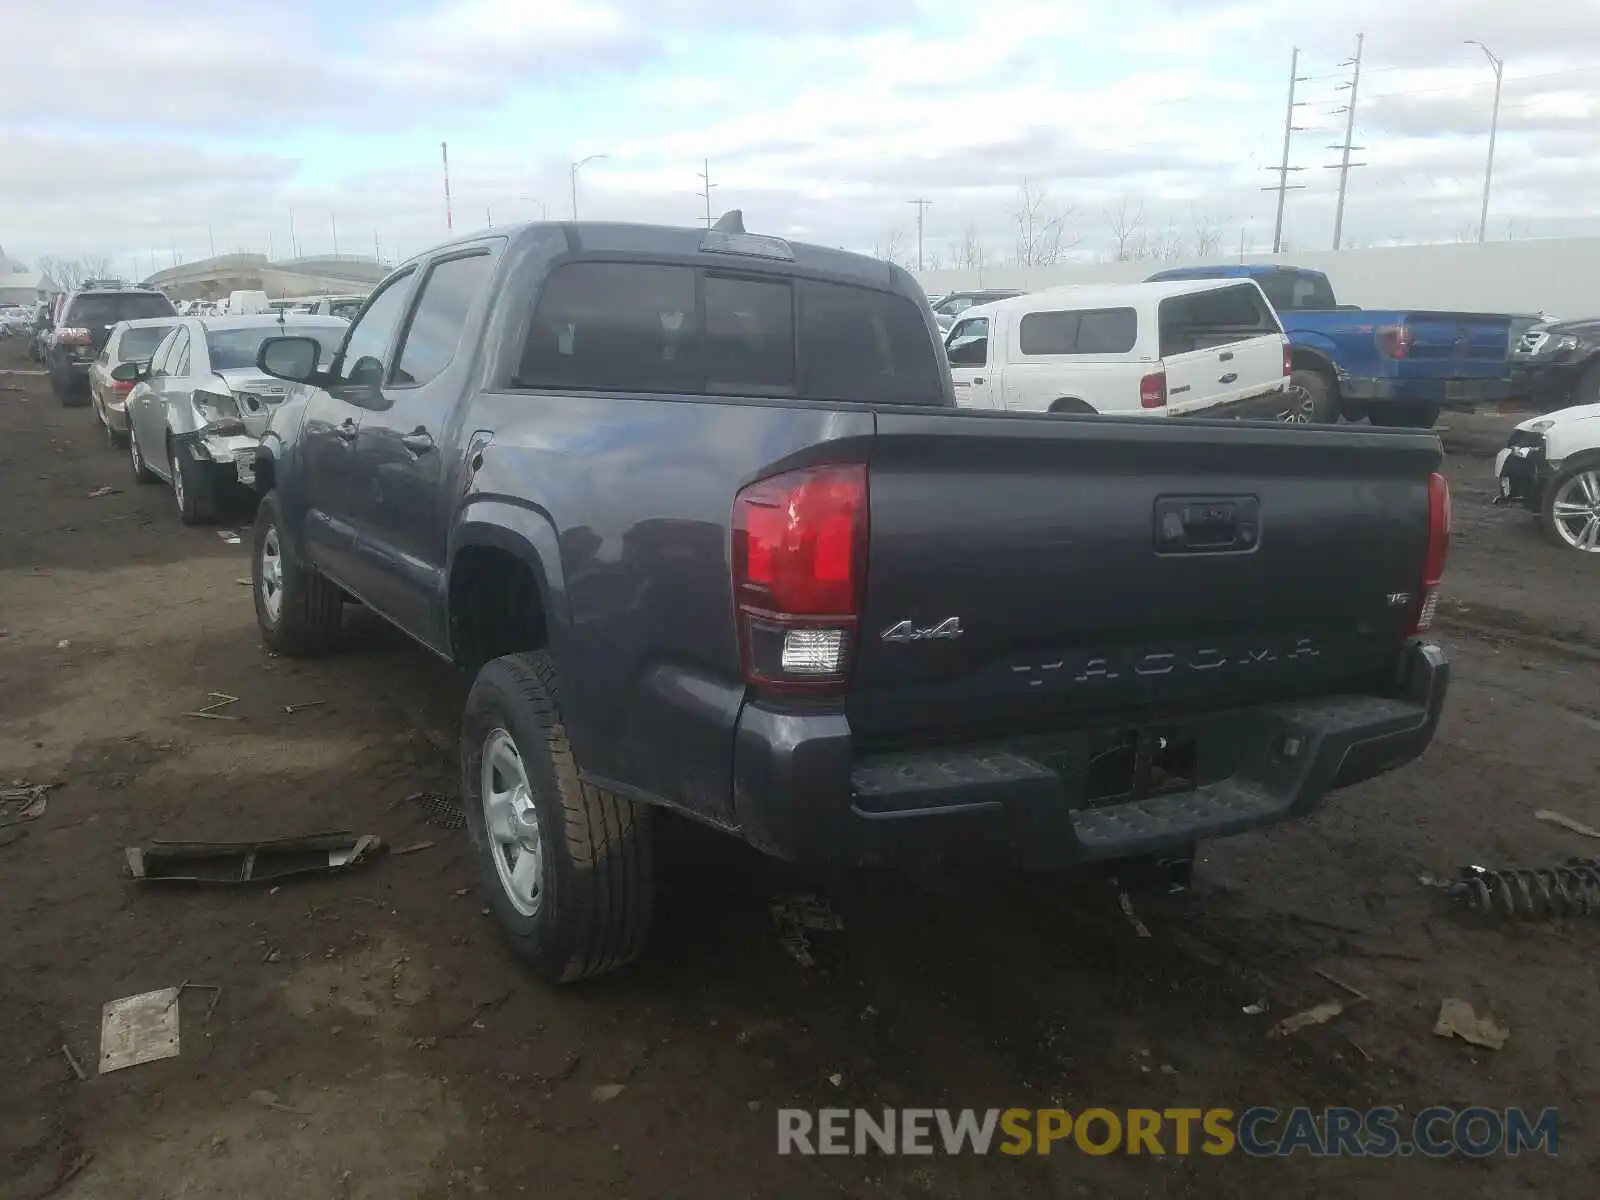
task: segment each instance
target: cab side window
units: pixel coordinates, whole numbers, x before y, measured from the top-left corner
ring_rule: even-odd
[[[385,371],[384,362],[404,313],[414,275],[414,270],[392,280],[376,295],[360,318],[348,331],[337,369],[338,381],[345,386],[377,387],[382,385]]]
[[[950,366],[979,367],[986,365],[989,328],[988,318],[973,318],[956,323],[947,342],[947,355]]]

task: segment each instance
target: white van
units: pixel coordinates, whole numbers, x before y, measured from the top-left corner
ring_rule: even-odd
[[[270,311],[270,302],[266,292],[258,290],[235,290],[230,293],[225,309],[225,315],[231,316],[264,314]]]
[[[946,338],[946,349],[958,404],[964,407],[1044,412],[1239,416],[1294,421],[1307,419],[1285,392],[1290,366],[1289,343],[1274,311],[1253,279],[1220,279],[1055,288],[971,308],[962,313]]]

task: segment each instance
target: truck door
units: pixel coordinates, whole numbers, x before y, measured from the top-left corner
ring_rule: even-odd
[[[990,366],[990,320],[987,316],[958,320],[947,339],[946,346],[957,403],[961,407],[980,408],[1000,407],[998,382]]]

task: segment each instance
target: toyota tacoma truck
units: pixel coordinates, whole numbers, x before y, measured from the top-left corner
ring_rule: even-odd
[[[275,411],[249,473],[262,494],[253,536],[254,605],[265,644],[284,655],[316,654],[335,644],[344,604],[355,599],[473,679],[459,732],[462,799],[476,866],[500,926],[542,976],[566,982],[618,967],[640,951],[651,919],[654,816],[674,811],[825,874],[863,864],[918,863],[953,852],[993,855],[1021,870],[1191,855],[1196,842],[1308,814],[1329,792],[1412,761],[1431,741],[1446,693],[1447,660],[1427,638],[1446,557],[1450,508],[1437,437],[1420,432],[958,410],[928,302],[907,272],[872,258],[747,233],[734,213],[709,229],[543,222],[456,240],[404,263],[376,288],[325,369],[314,339],[286,336],[262,343],[257,366],[302,388]]]
[[[1509,357],[1514,334],[1520,335],[1527,322],[1509,314],[1434,311],[1374,310],[1338,304],[1327,276],[1318,270],[1268,264],[1240,264],[1174,268],[1150,275],[1150,281],[1205,278],[1254,278],[1278,313],[1292,348],[1290,388],[1313,422],[1369,419],[1372,425],[1432,428],[1443,408],[1466,408],[1507,399],[1512,393]]]

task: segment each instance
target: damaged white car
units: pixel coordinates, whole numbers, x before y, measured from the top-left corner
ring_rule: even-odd
[[[1600,554],[1600,403],[1571,407],[1518,423],[1495,460],[1500,494],[1496,503],[1519,505],[1536,513],[1547,536],[1558,546],[1583,553]]]
[[[268,336],[296,335],[315,339],[322,348],[322,361],[330,361],[350,324],[338,317],[306,316],[283,319],[274,314],[181,319],[145,363],[124,363],[111,372],[111,379],[135,383],[126,403],[132,470],[138,483],[170,482],[185,525],[214,520],[223,490],[238,483],[236,463],[243,457],[251,460],[273,409],[285,399],[291,387],[262,373],[255,365],[257,349]]]

